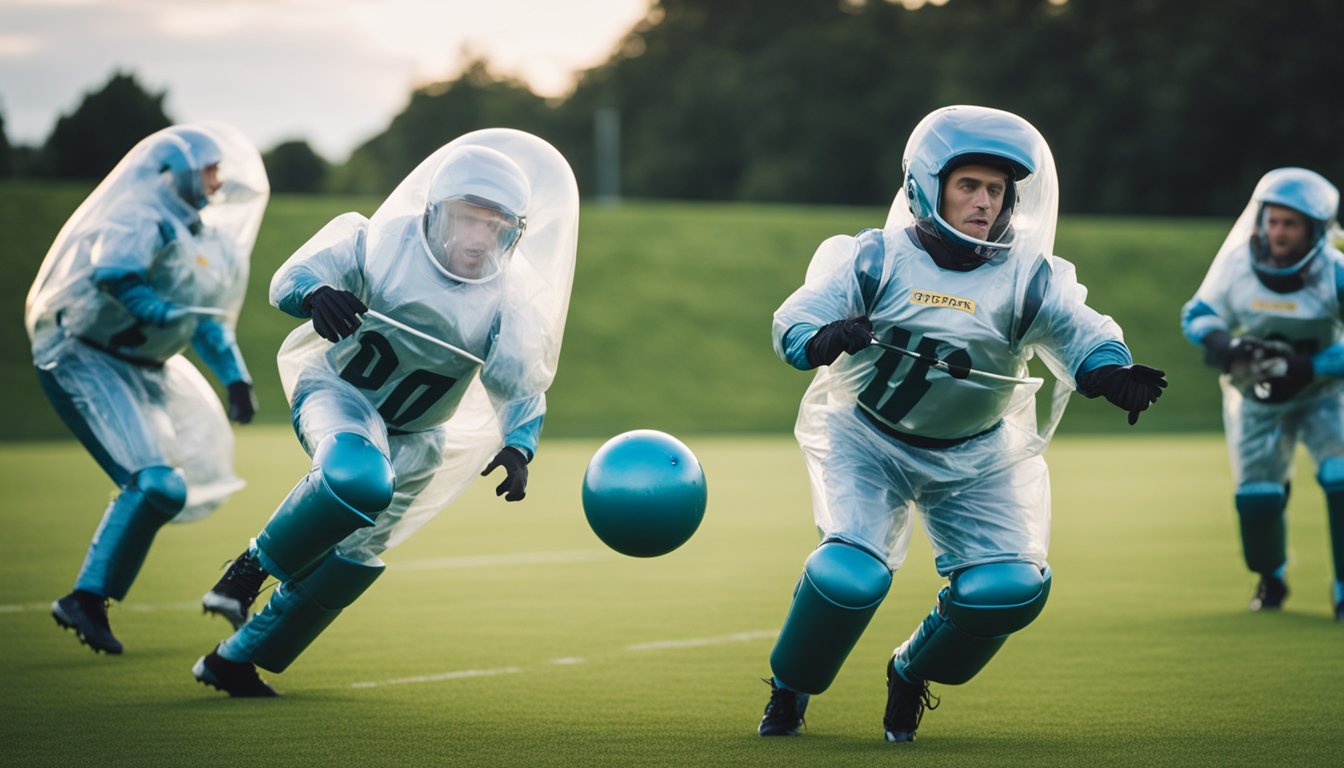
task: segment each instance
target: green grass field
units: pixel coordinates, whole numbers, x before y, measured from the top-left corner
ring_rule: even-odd
[[[0,480],[8,491],[0,523],[0,755],[12,766],[489,765],[574,766],[677,765],[1242,766],[1338,764],[1344,713],[1344,628],[1330,620],[1324,508],[1303,456],[1290,513],[1292,595],[1283,614],[1257,615],[1244,609],[1252,582],[1240,567],[1224,448],[1218,435],[1059,437],[1049,453],[1054,489],[1053,593],[1042,618],[1013,638],[983,674],[964,686],[935,686],[943,705],[926,716],[915,745],[887,745],[881,735],[884,660],[931,607],[939,583],[921,533],[887,600],[830,691],[813,701],[803,737],[762,741],[753,731],[767,696],[768,654],[801,564],[815,542],[801,457],[788,437],[687,437],[706,469],[711,498],[703,526],[685,547],[658,559],[638,560],[611,553],[587,529],[579,503],[581,471],[600,440],[543,440],[526,501],[506,506],[482,483],[387,558],[391,568],[289,671],[268,679],[286,695],[277,701],[231,700],[194,682],[190,665],[227,633],[223,621],[202,617],[196,602],[308,464],[287,429],[263,425],[239,429],[239,471],[251,484],[207,521],[164,529],[128,601],[112,608],[113,625],[128,649],[123,657],[96,656],[54,625],[47,604],[67,591],[111,487],[77,444],[36,442],[0,444]]]

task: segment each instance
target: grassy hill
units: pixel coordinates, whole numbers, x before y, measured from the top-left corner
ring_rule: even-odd
[[[633,202],[613,207],[589,206],[582,213],[579,260],[560,370],[551,392],[546,436],[601,436],[643,426],[681,433],[787,432],[810,375],[787,368],[771,352],[769,332],[772,311],[801,281],[814,247],[825,237],[881,224],[885,209]],[[1213,374],[1200,365],[1198,352],[1179,336],[1178,308],[1194,291],[1231,221],[1070,217],[1061,221],[1056,252],[1073,261],[1090,293],[1089,303],[1118,320],[1139,360],[1168,371],[1172,385],[1156,410],[1143,418],[1138,429],[1168,431],[1218,429],[1218,398]],[[0,286],[0,378],[9,403],[0,426],[0,439],[64,436],[65,432],[37,387],[22,325],[23,299],[49,244],[88,190],[79,186],[0,183],[0,231],[7,233],[2,253],[8,276]],[[240,322],[239,338],[257,383],[264,421],[281,424],[288,418],[274,364],[274,352],[295,321],[267,304],[266,291],[272,271],[328,219],[346,210],[372,213],[378,199],[280,196],[271,200],[254,253],[249,298]],[[1077,399],[1064,421],[1064,432],[1126,430],[1122,415],[1108,405]]]

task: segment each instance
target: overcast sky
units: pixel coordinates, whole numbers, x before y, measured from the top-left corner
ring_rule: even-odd
[[[646,14],[650,0],[175,0],[0,0],[0,109],[10,143],[41,144],[60,115],[72,112],[87,92],[100,88],[116,69],[132,72],[149,91],[167,91],[166,112],[177,121],[220,120],[236,125],[265,151],[285,139],[304,138],[331,160],[342,161],[355,146],[381,131],[405,105],[414,86],[454,77],[464,60],[464,48],[487,58],[496,72],[520,76],[542,95],[561,95],[568,90],[576,72],[603,62],[623,35]]]

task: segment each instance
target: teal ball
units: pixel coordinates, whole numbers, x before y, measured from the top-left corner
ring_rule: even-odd
[[[688,447],[675,437],[656,430],[635,430],[618,435],[605,443],[590,460],[583,478],[582,502],[589,525],[599,539],[616,551],[633,557],[654,557],[668,553],[685,543],[696,531],[703,518],[707,500],[706,481],[702,466]]]

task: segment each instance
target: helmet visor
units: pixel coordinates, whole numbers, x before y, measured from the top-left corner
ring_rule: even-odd
[[[432,206],[426,219],[425,230],[427,244],[436,264],[453,279],[465,282],[477,282],[491,279],[503,270],[507,258],[519,241],[525,228],[525,220],[506,212],[461,200],[446,200]]]

